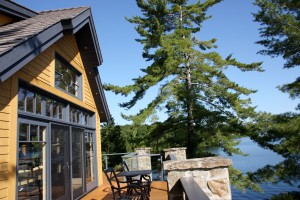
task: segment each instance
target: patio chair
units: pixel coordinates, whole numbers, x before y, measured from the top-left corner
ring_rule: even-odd
[[[137,176],[132,178],[131,180],[132,182],[141,186],[144,187],[147,192],[147,196],[150,197],[151,185],[151,177],[147,175],[143,175],[145,176]],[[122,171],[129,171],[129,169],[127,163],[124,161],[123,160],[120,164],[122,169]]]
[[[144,200],[148,199],[147,196],[147,194],[144,188],[136,184],[124,182],[120,181],[116,175],[116,174],[113,168],[112,167],[110,168],[104,170],[104,171],[108,181],[111,187],[112,192],[114,200],[126,199],[135,200]],[[127,183],[125,184],[121,186],[121,183]]]

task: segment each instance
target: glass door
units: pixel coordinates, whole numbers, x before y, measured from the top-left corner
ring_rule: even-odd
[[[18,199],[37,199],[39,200],[46,199],[46,183],[47,177],[46,172],[47,168],[46,155],[46,142],[48,126],[47,124],[35,121],[22,119],[20,117],[18,125],[18,164],[17,168],[18,174],[18,185],[17,189],[18,193]]]
[[[76,128],[72,128],[72,185],[73,199],[75,199],[82,195],[84,192],[84,176],[83,171],[84,173],[83,156],[83,143],[84,129]]]
[[[51,179],[52,199],[55,200],[71,199],[70,184],[70,136],[69,131],[70,133],[70,129],[68,126],[54,125],[54,123],[51,127]]]

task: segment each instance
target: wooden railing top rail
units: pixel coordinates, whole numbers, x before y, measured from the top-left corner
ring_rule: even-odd
[[[209,198],[199,186],[196,182],[193,177],[181,177],[180,180],[181,183],[184,191],[187,198],[185,199],[190,200],[210,200]]]

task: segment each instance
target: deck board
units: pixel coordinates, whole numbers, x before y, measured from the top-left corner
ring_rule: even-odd
[[[108,180],[104,180],[104,184],[102,186],[98,187],[80,199],[83,200],[111,200],[113,199],[110,186],[109,185],[107,181]],[[167,200],[168,198],[167,186],[167,182],[163,181],[153,181],[151,185],[151,187],[150,200]]]

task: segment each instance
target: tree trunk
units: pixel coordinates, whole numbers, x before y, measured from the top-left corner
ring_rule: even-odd
[[[196,137],[195,139],[196,134],[194,126],[195,126],[193,111],[194,107],[193,102],[192,81],[191,76],[191,67],[189,61],[189,55],[185,55],[186,63],[186,88],[187,92],[186,101],[186,106],[188,117],[187,115],[188,124],[187,143],[187,156],[190,157],[194,157],[196,153],[197,147],[197,142]],[[183,19],[183,13],[180,5],[180,11],[181,9],[180,16],[180,20],[182,23]],[[185,36],[182,37],[185,38]]]
[[[187,63],[186,68],[186,83],[187,97],[186,101],[187,115],[188,124],[187,143],[187,153],[188,157],[194,157],[196,153],[197,149],[197,144],[195,136],[196,136],[195,127],[194,128],[195,125],[193,111],[194,107],[193,98],[192,85],[191,72],[191,68],[189,63]]]

